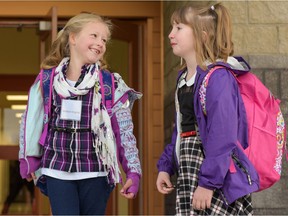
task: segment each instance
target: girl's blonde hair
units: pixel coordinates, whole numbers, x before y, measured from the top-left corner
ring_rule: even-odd
[[[53,43],[50,51],[48,55],[43,61],[41,64],[41,68],[46,69],[58,66],[58,65],[64,57],[70,57],[69,38],[70,33],[74,33],[76,34],[80,32],[87,23],[94,22],[100,22],[108,26],[109,32],[109,37],[111,37],[112,28],[112,24],[111,21],[100,16],[92,13],[81,13],[71,18],[66,24],[63,29],[58,32],[56,40]],[[100,60],[102,68],[103,66],[104,68],[106,64],[104,59]]]
[[[217,4],[206,6],[195,6],[188,4],[180,8],[173,13],[171,18],[171,22],[182,23],[188,25],[192,28],[194,37],[195,44],[196,58],[197,64],[204,69],[207,69],[205,62],[207,61],[215,63],[218,58],[226,62],[228,57],[229,56],[233,55],[234,50],[233,49],[232,34],[231,19],[228,10],[220,3],[215,3]]]

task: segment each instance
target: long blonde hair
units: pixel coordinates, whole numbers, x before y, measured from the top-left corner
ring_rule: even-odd
[[[109,32],[109,38],[111,35],[112,29],[112,25],[111,21],[100,16],[92,13],[81,13],[71,18],[66,24],[63,29],[58,32],[56,40],[53,43],[50,51],[48,55],[43,61],[41,64],[41,68],[46,69],[54,67],[58,65],[64,57],[70,57],[69,38],[70,33],[74,33],[76,34],[80,32],[87,23],[94,22],[100,22],[108,26]],[[102,68],[103,67],[105,67],[106,63],[104,59],[100,60]]]
[[[232,39],[232,32],[231,19],[228,10],[220,3],[210,5],[202,6],[195,6],[191,4],[188,4],[180,8],[173,13],[171,17],[171,22],[182,23],[188,25],[192,28],[194,36],[195,43],[196,59],[197,63],[201,68],[206,69],[206,65],[205,62],[207,61],[215,63],[218,58],[226,62],[228,57],[232,55],[234,51]],[[206,35],[204,40],[203,33],[204,31]]]

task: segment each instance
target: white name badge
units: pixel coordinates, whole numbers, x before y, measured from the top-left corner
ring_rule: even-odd
[[[81,120],[82,102],[83,101],[75,100],[71,100],[63,99],[62,102],[60,115],[60,119],[65,120],[70,120],[79,121]]]

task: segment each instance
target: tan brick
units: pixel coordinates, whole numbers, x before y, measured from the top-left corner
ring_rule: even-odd
[[[288,1],[250,1],[248,2],[249,12],[249,21],[252,23],[288,23]]]
[[[278,72],[280,71],[274,70],[267,70],[267,72],[266,70],[264,74],[265,76],[265,84],[269,89],[275,97],[280,98],[280,94],[278,90],[279,89],[278,85],[279,81],[279,74]]]
[[[281,180],[274,185],[270,188],[263,191],[257,193],[253,193],[253,207],[256,208],[271,208],[275,209],[280,208],[285,209],[287,205],[287,199],[286,197],[287,195],[285,190],[287,190],[287,181],[288,179],[282,176]]]
[[[280,107],[282,114],[287,116],[288,110],[288,101],[286,100],[282,100],[280,106]],[[287,118],[288,117],[284,117],[285,121]]]
[[[238,55],[243,55],[247,53],[247,42],[244,40],[246,39],[245,34],[245,28],[247,28],[247,26],[238,25],[234,25],[233,28],[233,34],[232,34],[234,45],[234,53]]]
[[[238,25],[233,28],[234,34],[233,38],[235,45],[235,52],[242,54],[247,54],[245,53],[254,54],[269,54],[278,53],[277,27],[275,26],[242,26]]]
[[[288,26],[284,26],[286,27],[279,27],[279,52],[283,54],[287,54],[288,52]]]
[[[226,1],[222,4],[225,6],[226,6],[229,11],[230,15],[231,15],[232,23],[247,23],[248,21],[248,13],[247,2],[239,1]]]
[[[287,85],[288,75],[288,71],[285,71],[281,73],[281,79],[280,88],[281,86],[282,99],[283,99],[287,101],[288,97],[288,90]]]
[[[252,68],[256,68],[276,69],[287,69],[288,67],[288,55],[278,54],[270,54],[272,55],[266,54],[268,55],[263,54],[259,54],[257,55],[249,55],[249,63]],[[281,79],[281,80],[285,80],[285,85],[287,81],[286,76],[285,79]]]

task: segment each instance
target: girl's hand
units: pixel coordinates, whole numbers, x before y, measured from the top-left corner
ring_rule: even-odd
[[[198,210],[203,210],[211,207],[211,202],[213,194],[213,190],[207,189],[200,186],[198,186],[195,191],[192,199],[192,203],[193,209]]]
[[[157,188],[159,192],[163,194],[167,194],[171,193],[174,189],[174,187],[171,182],[170,179],[170,175],[166,172],[161,172],[163,171],[159,172],[156,183]]]
[[[134,193],[127,192],[127,190],[131,187],[133,183],[131,179],[128,179],[120,191],[120,194],[124,197],[128,199],[133,199],[135,197]]]
[[[36,179],[35,173],[33,173],[35,172],[31,173],[32,178],[27,178],[25,179],[29,182],[35,179]]]

